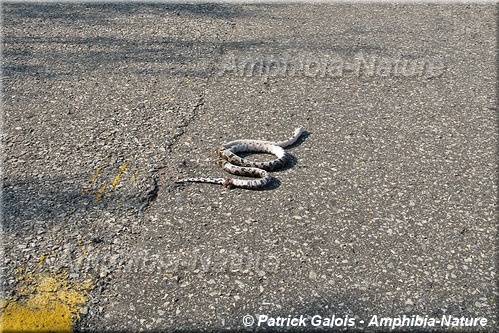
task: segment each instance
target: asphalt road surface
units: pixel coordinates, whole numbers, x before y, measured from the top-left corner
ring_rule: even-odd
[[[80,331],[156,330],[183,331],[321,330],[328,328],[384,332],[389,327],[428,331],[452,326],[490,331],[497,327],[497,145],[497,6],[492,4],[320,4],[62,4],[3,4],[3,187],[4,297],[11,297],[19,288],[19,267],[50,273],[62,269],[74,283],[90,278],[93,285],[73,327]],[[282,170],[272,173],[276,178],[269,188],[254,191],[204,184],[174,185],[177,177],[226,177],[218,166],[215,150],[222,142],[243,138],[285,141],[300,124],[307,132],[288,150],[293,160]]]

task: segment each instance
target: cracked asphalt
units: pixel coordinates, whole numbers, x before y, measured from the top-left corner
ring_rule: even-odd
[[[75,281],[91,278],[94,286],[74,323],[75,331],[231,331],[345,329],[356,331],[385,331],[389,327],[372,318],[426,317],[426,325],[405,324],[404,330],[434,331],[447,326],[427,324],[430,318],[486,318],[486,324],[473,327],[486,332],[497,329],[497,116],[497,4],[151,4],[147,3],[3,4],[3,124],[2,131],[3,295],[7,299],[16,293],[19,267],[47,272],[64,270]],[[174,185],[178,177],[225,177],[216,162],[216,148],[221,143],[240,138],[285,140],[302,124],[308,132],[287,150],[293,157],[289,166],[273,173],[277,180],[269,188],[255,191],[200,184]],[[277,324],[260,316],[302,319],[307,324],[295,327],[284,320]],[[317,318],[338,318],[331,326]]]

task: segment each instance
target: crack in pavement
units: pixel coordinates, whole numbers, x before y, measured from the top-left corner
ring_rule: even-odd
[[[171,171],[171,162],[168,158],[174,147],[181,139],[184,134],[186,129],[195,122],[200,108],[205,104],[205,96],[210,87],[210,83],[215,74],[216,68],[218,68],[226,51],[226,45],[227,41],[232,39],[234,32],[235,22],[231,21],[228,38],[221,41],[218,53],[217,51],[213,65],[209,72],[212,74],[207,77],[203,91],[196,102],[191,109],[189,116],[176,126],[178,130],[166,144],[166,151],[165,156],[161,165],[153,168],[149,171],[152,182],[152,189],[143,196],[140,200],[142,203],[137,211],[138,215],[143,214],[150,204],[157,199],[160,187],[167,185],[172,186],[173,182],[162,183],[158,185],[158,178],[161,170],[168,170],[161,175],[169,179],[170,177],[166,176],[167,172]]]

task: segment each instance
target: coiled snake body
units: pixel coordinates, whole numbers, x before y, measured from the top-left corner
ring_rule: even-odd
[[[272,181],[272,177],[268,172],[279,168],[286,164],[290,157],[283,149],[295,143],[304,131],[303,126],[295,129],[293,136],[288,140],[280,142],[274,142],[259,140],[249,140],[245,139],[232,141],[221,145],[217,150],[217,154],[219,158],[218,162],[222,169],[230,173],[235,175],[255,177],[261,177],[258,179],[249,180],[230,178],[189,178],[177,180],[176,183],[194,182],[220,184],[226,187],[237,187],[249,189],[254,189],[267,186]],[[251,161],[236,155],[239,153],[246,153],[248,152],[261,152],[275,155],[276,159],[267,162],[261,161]]]

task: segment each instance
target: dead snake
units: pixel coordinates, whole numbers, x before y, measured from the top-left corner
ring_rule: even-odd
[[[285,165],[288,161],[290,157],[284,150],[284,148],[294,144],[303,133],[304,129],[302,126],[295,129],[293,136],[286,141],[278,142],[274,142],[259,140],[249,140],[247,139],[237,140],[222,144],[217,150],[217,154],[219,158],[218,162],[222,169],[232,174],[242,176],[259,177],[259,179],[248,180],[231,178],[188,178],[177,180],[176,183],[194,182],[220,184],[227,188],[236,187],[251,189],[255,189],[267,186],[272,181],[272,177],[268,172],[279,168]],[[269,161],[251,161],[236,155],[239,153],[247,153],[250,152],[261,152],[275,155],[276,159]]]

